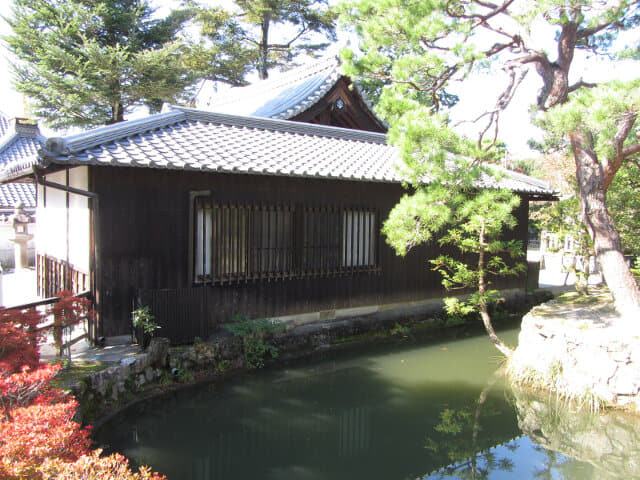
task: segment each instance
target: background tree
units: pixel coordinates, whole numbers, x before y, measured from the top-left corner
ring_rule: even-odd
[[[605,103],[603,95],[611,96],[616,114],[603,130],[594,129],[595,123],[585,130],[579,120],[566,126],[565,131],[573,152],[583,214],[593,241],[596,255],[620,311],[636,313],[640,312],[640,291],[624,260],[618,233],[606,206],[606,192],[620,166],[640,152],[640,145],[634,135],[637,115],[630,86],[617,83],[589,94],[587,89],[596,85],[581,80],[570,84],[569,77],[575,53],[580,50],[588,52],[591,58],[612,53],[615,39],[620,32],[637,27],[640,20],[639,1],[529,1],[505,0],[497,4],[479,0],[419,1],[387,0],[362,0],[344,6],[346,22],[354,24],[361,39],[362,56],[356,60],[353,54],[345,54],[351,62],[348,73],[369,78],[381,78],[391,83],[381,93],[377,110],[393,127],[404,115],[426,104],[420,99],[429,96],[431,113],[442,110],[437,94],[454,81],[463,80],[472,72],[482,68],[502,69],[506,76],[505,87],[493,106],[473,120],[481,123],[476,144],[479,150],[490,150],[498,139],[500,115],[510,103],[528,72],[533,68],[543,83],[535,103],[538,110],[545,112],[565,103],[573,96],[581,95],[571,106],[576,109],[598,99]],[[552,58],[539,40],[555,44],[556,58]],[[580,119],[577,112],[571,115],[565,110],[565,118]],[[596,146],[605,143],[611,148],[598,151]],[[397,54],[401,44],[402,54]]]
[[[201,70],[203,78],[216,82],[227,83],[234,86],[238,86],[247,84],[245,77],[252,67],[254,62],[251,53],[244,44],[237,39],[240,34],[239,25],[231,14],[221,9],[214,8],[207,10],[196,6],[192,6],[196,14],[194,18],[199,24],[202,31],[199,37],[199,43],[191,43],[191,56],[188,58],[192,61],[194,70]]]
[[[640,254],[640,215],[640,161],[634,158],[634,161],[626,162],[621,168],[614,178],[607,192],[607,202],[615,223],[619,230],[624,253],[633,255],[639,258]]]
[[[205,59],[201,50],[193,49],[180,38],[180,31],[195,12],[190,9],[175,10],[162,20],[153,18],[153,11],[146,0],[15,0],[11,16],[6,19],[14,33],[4,39],[18,60],[14,65],[16,88],[29,98],[33,113],[55,128],[73,126],[88,127],[122,121],[126,113],[135,107],[146,105],[152,111],[158,111],[164,101],[176,102],[185,97],[185,90],[204,74],[200,66]],[[222,72],[222,78],[236,78],[233,65],[228,73]]]
[[[234,0],[238,13],[229,13],[219,8],[207,9],[201,8],[198,17],[203,35],[212,38],[220,34],[221,25],[226,33],[251,61],[258,73],[260,79],[267,79],[269,69],[291,63],[301,53],[313,54],[328,47],[327,41],[318,41],[319,37],[335,41],[335,14],[329,9],[327,0]],[[278,31],[274,31],[277,25]]]

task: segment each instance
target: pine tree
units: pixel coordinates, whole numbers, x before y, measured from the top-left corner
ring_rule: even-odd
[[[425,107],[408,113],[392,126],[390,141],[401,147],[402,171],[411,189],[391,211],[382,228],[387,242],[402,257],[411,249],[423,243],[438,243],[443,252],[450,252],[451,246],[456,253],[443,253],[428,262],[442,275],[442,284],[447,291],[471,294],[465,299],[451,297],[445,299],[445,309],[453,320],[475,313],[479,314],[490,339],[499,351],[508,357],[512,350],[499,338],[492,325],[491,310],[503,300],[493,284],[497,278],[521,275],[526,269],[521,261],[524,251],[521,241],[509,238],[509,232],[517,223],[513,213],[520,203],[520,198],[511,192],[494,188],[481,190],[477,188],[479,184],[493,185],[501,178],[495,171],[479,162],[471,162],[469,158],[486,159],[475,144],[455,134],[438,120]]]
[[[230,13],[218,8],[210,9],[201,9],[198,16],[203,34],[215,40],[223,26],[226,33],[248,56],[258,73],[260,79],[266,79],[270,69],[291,63],[301,53],[313,54],[326,48],[329,43],[313,41],[322,36],[335,41],[335,14],[329,9],[327,0],[234,0],[239,13]],[[283,27],[278,30],[278,35],[274,35],[276,27]],[[283,31],[291,32],[285,35]]]
[[[635,133],[638,127],[637,84],[617,82],[595,89],[596,84],[581,80],[571,84],[569,80],[575,55],[580,51],[588,52],[587,62],[616,55],[615,42],[621,32],[637,28],[640,21],[639,2],[630,0],[592,1],[544,1],[506,0],[496,3],[475,0],[449,1],[360,0],[344,6],[345,20],[355,25],[362,42],[363,55],[359,58],[347,53],[346,58],[351,64],[348,74],[383,80],[389,85],[382,90],[377,111],[394,128],[409,128],[406,116],[425,108],[447,128],[448,124],[438,94],[456,81],[463,81],[472,72],[482,69],[505,74],[504,88],[493,106],[472,121],[482,122],[476,144],[478,150],[491,150],[497,143],[501,114],[515,96],[526,75],[532,70],[543,83],[534,106],[549,117],[550,132],[561,133],[559,141],[573,153],[580,195],[582,214],[592,239],[597,258],[620,311],[636,317],[640,309],[640,291],[622,255],[619,235],[607,207],[606,193],[620,167],[640,155],[640,144]],[[544,41],[555,43],[555,49],[550,51],[540,46]],[[396,140],[401,146],[405,141],[399,133]],[[637,58],[637,50],[627,56]]]
[[[175,10],[162,20],[153,18],[154,11],[145,0],[15,0],[11,17],[7,19],[14,32],[4,39],[17,58],[13,66],[15,75],[14,82],[17,89],[28,97],[33,113],[54,128],[73,126],[87,127],[123,121],[126,113],[135,107],[145,105],[156,112],[164,102],[176,102],[185,96],[189,86],[205,74],[199,67],[202,63],[189,45],[179,38],[185,23],[195,15],[192,9]]]

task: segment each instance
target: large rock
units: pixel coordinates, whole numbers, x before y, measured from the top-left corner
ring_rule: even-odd
[[[170,344],[169,339],[165,338],[157,337],[152,338],[148,347],[147,348],[147,352],[149,356],[149,365],[153,365],[161,367],[166,367],[168,364],[168,356],[169,348]]]
[[[509,362],[509,373],[514,382],[554,391],[563,396],[640,411],[640,330],[636,324],[627,322],[616,313],[609,296],[601,291],[593,297],[562,297],[535,308],[523,318],[518,346]]]

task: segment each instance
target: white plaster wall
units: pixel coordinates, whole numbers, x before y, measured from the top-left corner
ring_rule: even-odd
[[[65,192],[55,189],[49,187],[45,187],[44,195],[38,197],[38,209],[36,215],[37,221],[40,227],[38,230],[36,243],[38,252],[46,254],[65,261],[67,256],[66,241],[66,199]],[[46,180],[62,184],[66,184],[66,177],[65,172],[59,172],[45,176]]]
[[[67,250],[67,229],[66,192],[50,187],[45,187],[38,185],[38,203],[36,215],[38,226],[36,237],[36,247],[38,252],[63,260],[67,260],[78,270],[88,273],[90,266],[90,212],[89,201],[85,196],[69,193],[69,246]],[[69,181],[69,186],[84,190],[88,190],[88,167],[76,167],[70,170]],[[66,172],[62,171],[46,175],[46,180],[64,185],[66,184]]]
[[[83,196],[70,193],[70,263],[75,266],[78,270],[85,272],[89,272],[90,268],[90,212],[89,199]],[[88,167],[76,167],[70,171],[70,186],[84,190],[88,190]]]

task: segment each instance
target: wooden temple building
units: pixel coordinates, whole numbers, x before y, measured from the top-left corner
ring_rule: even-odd
[[[436,254],[436,245],[416,247],[404,258],[398,257],[381,236],[380,226],[403,193],[395,148],[386,144],[385,127],[356,88],[341,73],[336,58],[330,58],[247,87],[240,87],[222,95],[196,99],[196,109],[170,105],[162,113],[61,138],[51,138],[33,159],[0,164],[0,179],[4,182],[27,177],[37,181],[38,219],[48,218],[39,233],[52,241],[37,253],[44,261],[43,278],[53,278],[47,268],[62,272],[54,281],[41,282],[41,295],[49,296],[64,288],[90,287],[99,315],[94,334],[107,337],[131,331],[131,312],[138,305],[148,305],[174,343],[190,342],[197,336],[204,338],[239,313],[253,318],[304,315],[325,318],[364,316],[380,309],[419,308],[420,302],[443,296],[439,274],[428,269],[427,260]],[[546,183],[508,171],[498,186],[516,191],[523,199],[516,214],[519,224],[506,235],[527,240],[528,200],[550,197]],[[525,276],[509,281],[509,288],[525,288]]]

